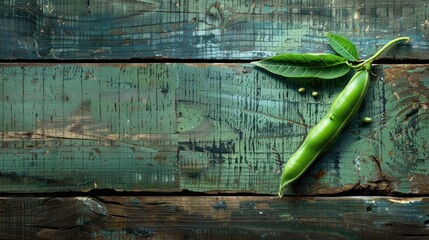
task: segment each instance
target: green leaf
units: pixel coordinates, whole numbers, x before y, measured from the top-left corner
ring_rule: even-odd
[[[356,47],[352,42],[345,38],[341,36],[330,33],[327,33],[327,37],[330,45],[334,50],[337,53],[350,61],[354,62],[359,60],[359,56]]]
[[[347,59],[343,58],[343,57],[331,54],[282,54],[255,62],[251,62],[257,66],[267,70],[275,74],[292,78],[312,78],[333,79],[345,75],[350,69]]]

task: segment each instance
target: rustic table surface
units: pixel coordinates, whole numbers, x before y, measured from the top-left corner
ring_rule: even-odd
[[[425,0],[286,0],[238,0],[210,1],[188,0],[100,0],[96,1],[60,0],[0,0],[0,239],[368,239],[428,239],[429,232],[429,2]],[[298,147],[307,133],[327,112],[332,101],[345,85],[350,76],[332,80],[305,79],[301,81],[275,76],[252,66],[252,61],[282,53],[332,52],[325,37],[326,31],[342,35],[355,43],[362,58],[368,57],[388,41],[399,36],[411,36],[412,42],[394,46],[376,62],[369,90],[357,117],[345,130],[330,151],[312,165],[300,179],[288,187],[282,199],[276,198],[281,168],[273,147],[284,163]],[[310,93],[300,94],[296,90],[301,86],[319,91],[319,97],[313,98]],[[373,118],[373,124],[364,125],[358,120],[367,116]]]

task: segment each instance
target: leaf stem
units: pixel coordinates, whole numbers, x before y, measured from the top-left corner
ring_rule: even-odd
[[[366,62],[371,63],[377,58],[388,48],[394,44],[400,41],[410,41],[410,38],[408,37],[401,37],[392,40],[386,44],[370,58],[365,61]]]
[[[377,58],[387,49],[394,44],[401,41],[410,41],[410,38],[408,37],[401,37],[392,40],[386,44],[371,57],[366,60],[363,62],[357,65],[353,66],[353,68],[358,69],[364,68],[368,70],[370,69],[373,61]]]

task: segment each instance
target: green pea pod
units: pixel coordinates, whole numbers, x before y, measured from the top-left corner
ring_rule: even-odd
[[[310,166],[313,161],[322,155],[328,150],[338,137],[343,129],[355,116],[361,104],[368,86],[369,80],[369,71],[365,70],[361,70],[356,73],[344,89],[335,99],[331,106],[327,115],[316,125],[311,129],[304,141],[297,151],[293,154],[284,167],[281,178],[281,181],[278,194],[280,198],[283,194],[283,188],[288,184],[295,180]]]

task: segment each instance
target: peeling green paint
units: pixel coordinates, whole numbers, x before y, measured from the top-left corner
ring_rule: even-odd
[[[1,191],[78,191],[103,188],[131,191],[179,191],[183,189],[199,192],[233,191],[263,193],[276,193],[280,166],[273,151],[273,147],[279,152],[281,160],[287,159],[296,149],[308,131],[326,113],[332,100],[346,83],[345,78],[334,81],[289,81],[240,64],[40,64],[22,65],[4,64],[0,68],[2,77],[0,101],[1,155],[0,178],[3,182]],[[362,110],[329,152],[312,166],[304,176],[287,190],[287,194],[322,194],[336,193],[356,188],[385,192],[389,191],[426,193],[427,161],[428,153],[425,149],[428,135],[428,119],[423,108],[404,120],[411,107],[428,102],[424,87],[415,88],[416,84],[427,85],[424,73],[408,73],[414,68],[411,64],[378,69],[376,75],[385,79],[372,81]],[[301,94],[295,90],[302,86],[319,91],[319,96],[316,100],[308,94]],[[363,125],[359,119],[370,115],[374,124]]]

